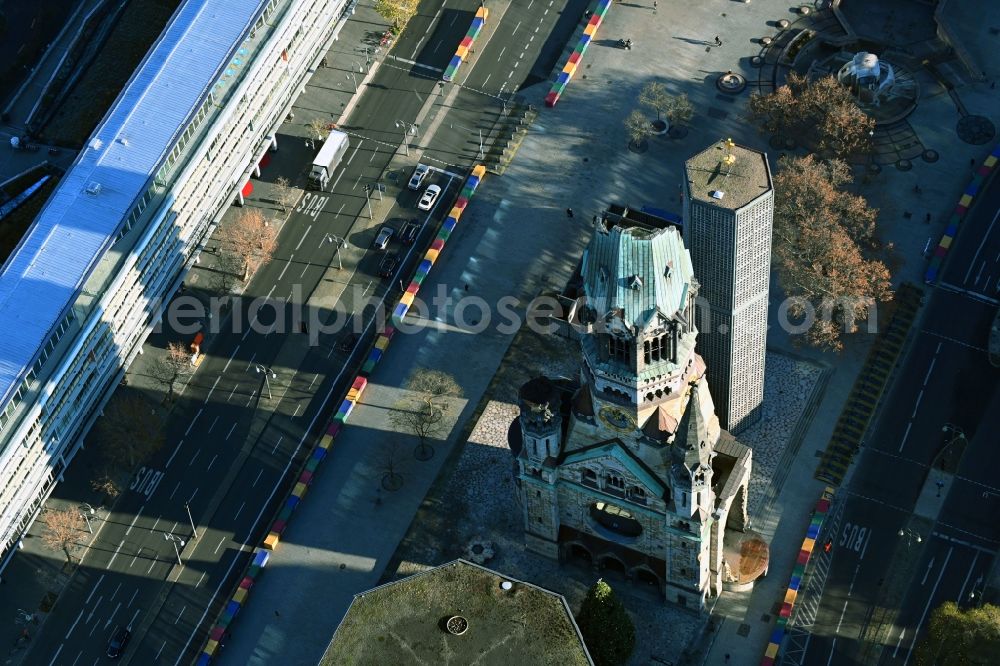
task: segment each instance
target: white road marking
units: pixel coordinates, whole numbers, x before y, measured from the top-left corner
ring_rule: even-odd
[[[116,549],[111,559],[106,567],[106,570],[110,569],[111,566],[118,555],[121,549],[124,544],[124,538]]]
[[[511,34],[512,34],[512,36],[516,33],[520,26],[522,22],[520,21],[518,21],[518,22]]]
[[[298,251],[311,230],[313,224],[309,224],[298,244],[296,245],[295,250]],[[289,259],[289,263],[291,263],[291,256]]]
[[[254,487],[260,478],[263,472],[263,468],[261,468],[251,487]]]
[[[291,264],[292,260],[294,257],[294,253],[286,260],[286,264],[278,276],[278,280],[284,279],[283,277],[288,268]],[[303,237],[299,244],[300,246],[302,241],[305,237]]]
[[[118,609],[122,607],[122,602],[119,601],[115,606],[115,609],[111,613],[107,620],[104,624],[104,628],[106,629],[111,626],[111,623],[115,620],[115,616],[118,612]]]
[[[62,643],[60,645],[50,662],[49,666],[54,666],[63,647]]]
[[[179,488],[182,482],[178,482],[174,490],[171,494],[168,499],[172,500],[174,496]]]
[[[158,661],[159,657],[166,645],[166,641],[165,640],[157,652],[155,656],[154,661]]]
[[[85,601],[85,605],[89,603],[93,595],[96,591],[98,587],[105,578],[105,576],[103,573],[95,584],[90,593]]]
[[[151,561],[150,565],[147,570],[147,576],[151,571],[157,562],[157,561],[154,557]]]
[[[198,581],[197,582],[195,587],[199,587],[202,582],[207,574],[207,572],[203,572]]]
[[[109,599],[109,601],[113,600],[121,589],[122,583],[120,582],[113,593]]]
[[[844,604],[840,618],[835,629],[835,633],[839,634],[839,633],[853,589],[860,567],[860,562],[856,567]]]
[[[219,550],[223,544],[226,540],[225,536],[224,538],[222,538],[214,551],[214,554],[217,554]]]
[[[983,236],[975,254],[970,262],[968,270],[963,281],[963,284],[967,283],[970,275],[977,259],[992,231],[992,229],[997,220],[1000,215],[1000,209],[998,209],[991,222],[986,232]]]
[[[189,466],[191,466],[195,461],[200,453],[200,449],[198,449],[194,454],[194,455],[189,462]]]
[[[196,495],[198,491],[197,487],[187,501],[189,505]],[[175,529],[176,527],[176,522],[175,524]]]
[[[176,618],[174,623],[175,625],[178,623],[186,609],[186,605],[182,607]]]
[[[272,450],[271,455],[274,455],[278,448],[283,438],[283,435],[280,435],[273,449]]]
[[[924,392],[925,391],[921,390],[917,397],[913,412],[911,415],[911,419],[915,418],[915,416],[919,408],[920,403],[922,399]]]
[[[230,430],[227,434],[225,438],[227,442],[233,432],[234,431],[237,424],[238,423],[234,422]]]
[[[309,390],[311,390],[318,377],[318,374],[319,373],[315,374],[309,386]]]
[[[89,624],[96,610],[100,605],[101,601],[103,600],[103,596],[98,598],[98,599],[94,607],[90,612],[85,623]]]
[[[195,423],[202,412],[202,408],[199,409],[195,416],[192,420],[185,433],[185,438],[189,434]]]
[[[256,394],[256,388],[250,395],[246,404],[245,407],[249,407],[249,406],[252,402]]]
[[[131,632],[131,629],[139,613],[140,613],[140,609],[137,609],[129,622],[126,626]]]
[[[911,656],[915,641],[919,633],[933,599],[947,566],[954,548],[950,546],[934,586],[931,591],[926,604],[919,621],[915,628],[913,638],[910,643],[910,647],[908,648],[906,658],[904,659],[903,666],[906,666]]]
[[[503,47],[498,57],[498,62],[500,62],[504,53],[506,49],[506,47]]]
[[[217,377],[212,387],[206,397],[203,403],[203,404],[207,404],[208,401],[215,389],[218,383],[221,378],[221,376]]]
[[[236,385],[232,390],[228,398],[227,397],[227,402],[229,402],[233,396],[239,385]]]
[[[154,524],[150,530],[151,534],[155,530],[161,517],[157,517],[156,522],[155,520]]]
[[[925,584],[931,570],[936,559],[935,557],[932,557],[928,564],[927,568],[923,577],[920,584],[923,585]]]
[[[134,592],[127,605],[127,607],[130,607],[134,601],[136,597],[138,592],[138,587]]]
[[[129,535],[136,522],[141,515],[144,508],[144,503],[139,509],[130,524],[125,533],[126,537]]]
[[[305,272],[307,271],[309,267],[310,267],[308,262],[304,263],[304,264],[302,272],[300,274],[300,278],[304,277]]]
[[[297,417],[298,413],[299,412],[301,408],[301,404],[297,404],[292,416],[293,416],[293,418]]]
[[[214,464],[219,454],[215,454],[212,459],[208,465],[205,471],[209,471]]]
[[[244,373],[248,372],[254,365],[254,363],[256,355],[256,350],[251,356],[247,365],[244,371]]]
[[[908,437],[910,431],[912,427],[912,421],[907,424],[907,427],[898,449],[898,453],[902,451]]]
[[[219,420],[219,416],[217,415],[213,421],[211,425],[207,431],[207,433],[211,433],[218,421]]]
[[[956,600],[960,604],[965,595],[965,590],[974,569],[980,553],[977,550],[974,554],[974,558],[970,566]],[[973,588],[975,590],[975,584]]]
[[[81,609],[76,619],[71,626],[66,634],[64,638],[68,639],[79,622],[83,615],[85,609]]]
[[[930,377],[936,361],[936,358],[932,358],[930,365],[924,379],[924,386],[926,386]]]
[[[240,349],[240,345],[236,345],[236,349],[234,349],[232,354],[229,355],[229,359],[230,360],[226,361],[226,366],[221,370],[224,372],[229,369],[229,364],[233,362],[233,358]],[[247,336],[242,336],[245,337]]]
[[[896,658],[900,645],[904,637],[907,629],[903,627],[900,633],[900,635],[892,655],[893,658]]]
[[[234,515],[234,520],[237,518],[245,506],[245,502],[243,502]]]

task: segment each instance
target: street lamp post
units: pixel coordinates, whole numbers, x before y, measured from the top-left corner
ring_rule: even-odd
[[[370,219],[374,219],[373,213],[371,205],[371,199],[370,195],[372,187],[370,184],[366,184],[364,187],[366,197],[366,201]]]
[[[188,501],[184,505],[187,512],[192,529],[193,534],[193,538],[197,539],[198,535],[197,531],[192,515]]]
[[[95,509],[88,503],[82,503],[79,508],[81,515],[84,519],[89,533],[93,534],[92,524],[91,526],[90,518],[96,515]]]
[[[353,80],[355,88],[355,93],[357,93],[359,89],[357,80],[353,72],[354,71],[352,71],[345,75],[346,80]]]
[[[164,533],[164,539],[172,542],[175,550],[175,554],[179,565],[183,566],[179,550],[185,546],[185,541],[179,537],[171,533]]]
[[[908,528],[901,528],[897,533],[897,537],[904,538],[908,547],[915,543],[919,544],[923,540],[920,534],[915,531]]]
[[[361,64],[357,61],[353,61],[353,64],[358,66],[359,73],[364,73],[364,69]]]
[[[479,155],[478,159],[484,159],[484,147],[482,134],[482,130],[478,128],[479,142]],[[453,123],[449,126],[451,126],[453,130],[456,127],[463,129],[470,132],[477,131],[459,124],[457,123]]]
[[[269,378],[277,379],[277,375],[269,368],[258,363],[255,363],[255,370],[258,374],[263,373],[265,385],[268,391],[268,396],[269,400],[272,399],[271,389],[269,383]]]
[[[406,156],[408,156],[408,133],[416,134],[416,129],[414,124],[400,120],[396,120],[394,124],[395,128],[403,130],[403,144]]]
[[[342,264],[340,252],[341,249],[346,248],[347,244],[346,240],[340,237],[326,233],[323,240],[326,242],[334,243],[336,247],[335,253],[338,261],[338,270],[342,270]]]

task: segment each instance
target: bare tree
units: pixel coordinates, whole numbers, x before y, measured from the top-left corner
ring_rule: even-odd
[[[839,351],[842,347],[842,335],[857,331],[857,321],[866,319],[877,303],[892,300],[892,294],[889,270],[877,255],[879,244],[874,234],[878,211],[869,207],[864,198],[846,191],[842,188],[851,182],[850,167],[838,160],[823,162],[809,155],[802,158],[781,158],[774,182],[775,200],[773,240],[773,256],[777,274],[791,305],[789,312],[793,317],[817,315],[814,324],[806,331],[805,340],[815,346]]]
[[[393,442],[383,449],[378,459],[378,465],[382,475],[380,483],[383,488],[390,491],[395,491],[402,487],[403,483],[403,478],[399,471],[399,448],[397,443]]]
[[[299,192],[296,188],[292,187],[288,179],[283,176],[276,179],[274,186],[275,201],[283,212],[287,212],[288,209],[294,206],[298,199]]]
[[[671,98],[667,92],[665,85],[659,82],[653,81],[645,85],[641,91],[638,100],[643,105],[648,107],[656,112],[658,121],[662,120],[660,115],[666,112]]]
[[[95,491],[103,494],[106,502],[112,501],[120,495],[122,488],[116,479],[114,471],[109,466],[101,470],[94,479],[90,482],[91,488]]]
[[[215,286],[219,293],[224,294],[229,294],[233,289],[240,276],[243,269],[243,262],[241,258],[230,252],[219,252],[217,259],[215,271]]]
[[[639,148],[643,145],[646,139],[654,132],[651,124],[647,117],[639,110],[635,109],[626,118],[624,123],[630,138],[630,145]]]
[[[812,80],[793,71],[788,74],[785,85],[766,95],[751,94],[748,104],[749,118],[761,132],[784,135],[821,150],[829,150],[840,157],[869,151],[876,121],[862,111],[848,89],[831,75]]]
[[[680,125],[686,123],[693,117],[694,109],[692,104],[686,93],[670,97],[668,103],[664,112],[672,125]]]
[[[321,118],[315,118],[310,121],[308,125],[311,135],[318,141],[324,141],[328,133],[328,121]]]
[[[167,403],[174,398],[176,383],[180,378],[190,373],[192,368],[191,355],[182,344],[175,342],[170,342],[167,347],[166,354],[158,359],[152,366],[151,376],[167,387]]]
[[[133,392],[117,393],[105,408],[103,416],[99,422],[98,433],[103,456],[109,466],[124,465],[131,469],[148,458],[159,450],[165,442],[164,421],[152,404],[140,395]],[[189,365],[189,361],[185,354],[185,363]]]
[[[418,0],[376,0],[375,9],[382,17],[391,22],[393,33],[398,34],[408,22],[416,13],[417,10]]]
[[[411,397],[397,404],[389,419],[397,427],[416,436],[419,442],[415,455],[418,459],[425,460],[430,459],[434,452],[428,440],[440,435],[444,428],[443,417],[450,407],[450,399],[462,397],[463,391],[452,375],[441,371],[418,367],[411,376],[406,387]]]
[[[84,520],[79,511],[71,509],[59,510],[46,511],[46,528],[41,537],[42,543],[51,550],[63,550],[67,558],[68,563],[72,565],[72,558],[69,548],[75,541],[80,533],[84,528]]]
[[[277,243],[277,233],[259,208],[245,208],[236,220],[220,229],[220,248],[233,254],[241,260],[243,269],[241,280],[246,282],[257,267],[271,259]]]

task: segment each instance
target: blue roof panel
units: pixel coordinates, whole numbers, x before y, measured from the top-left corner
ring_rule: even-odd
[[[4,404],[46,340],[112,242],[122,221],[147,185],[225,67],[263,9],[267,0],[188,0],[181,5],[163,33],[65,176],[13,255],[7,261],[0,276],[0,405]],[[87,189],[96,182],[100,187],[99,194],[88,194]]]

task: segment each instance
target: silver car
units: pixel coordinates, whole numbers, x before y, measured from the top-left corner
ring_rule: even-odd
[[[418,203],[418,208],[421,210],[427,211],[431,210],[442,192],[440,186],[432,184],[427,187]]]
[[[374,248],[381,250],[385,250],[393,236],[393,228],[384,225],[380,230],[374,242]]]

